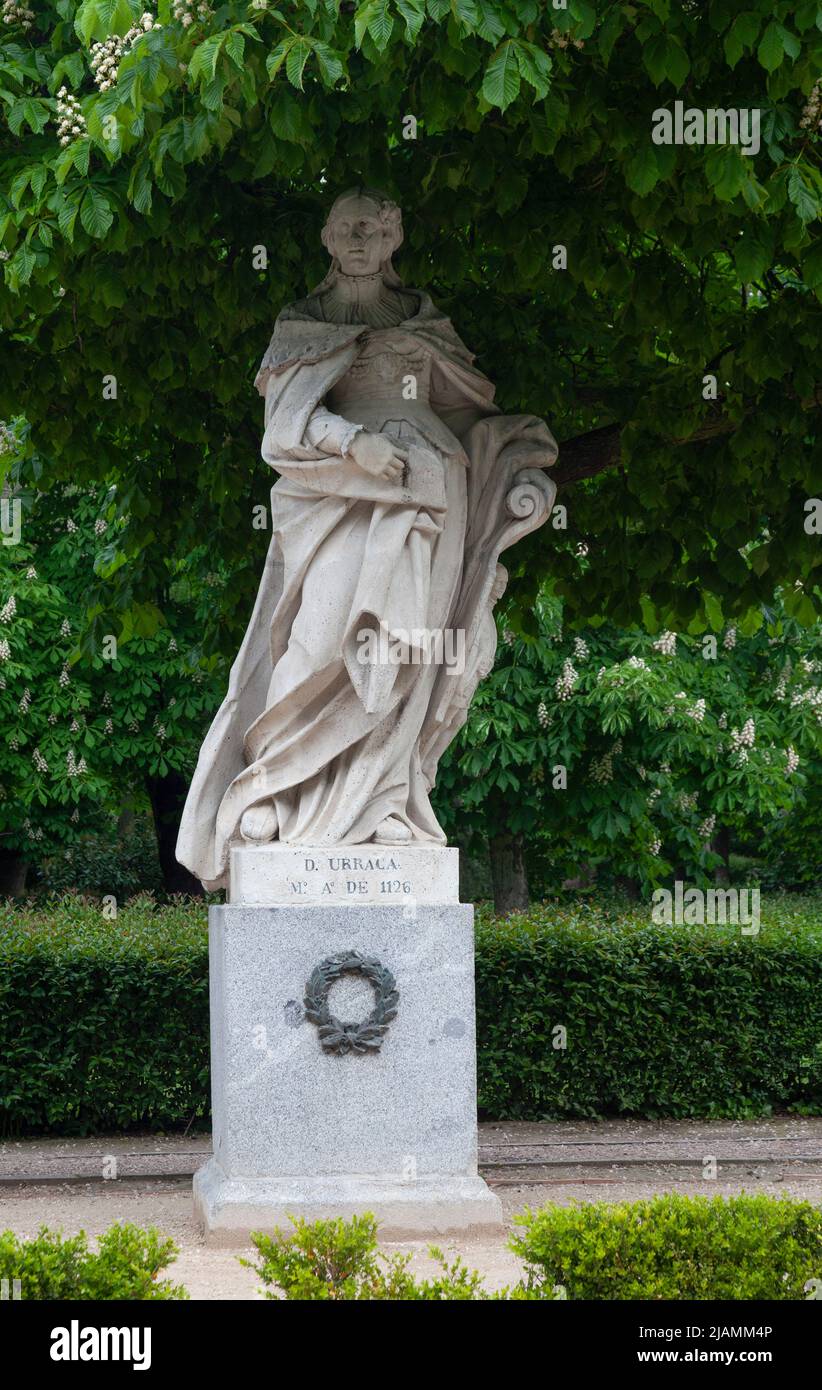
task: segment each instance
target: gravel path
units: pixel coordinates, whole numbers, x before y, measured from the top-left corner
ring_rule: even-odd
[[[500,1194],[509,1228],[515,1212],[552,1202],[634,1200],[667,1191],[729,1196],[740,1191],[786,1193],[822,1204],[822,1118],[780,1117],[768,1120],[713,1123],[625,1121],[484,1124],[480,1126],[480,1167],[487,1181]],[[181,1253],[171,1272],[195,1299],[253,1299],[259,1297],[257,1277],[236,1258],[254,1251],[206,1248],[193,1219],[189,1177],[211,1152],[209,1135],[167,1136],[140,1134],[79,1139],[9,1140],[0,1143],[0,1227],[30,1237],[42,1224],[96,1236],[117,1220],[157,1226],[176,1241]],[[441,1242],[447,1255],[461,1254],[495,1288],[518,1279],[520,1265],[503,1240],[465,1240]],[[411,1252],[413,1269],[421,1273],[432,1268],[424,1241],[383,1247]],[[717,1160],[716,1179],[702,1177],[704,1163],[709,1157]]]

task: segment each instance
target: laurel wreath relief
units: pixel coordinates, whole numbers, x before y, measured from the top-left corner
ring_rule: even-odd
[[[306,985],[304,999],[306,1018],[317,1026],[323,1050],[343,1055],[352,1052],[365,1053],[379,1050],[390,1023],[397,1015],[399,995],[393,975],[379,960],[352,950],[339,953],[324,960],[314,968]],[[359,973],[371,983],[375,996],[374,1007],[365,1019],[359,1022],[344,1022],[331,1014],[328,1004],[328,995],[333,984],[345,973]]]

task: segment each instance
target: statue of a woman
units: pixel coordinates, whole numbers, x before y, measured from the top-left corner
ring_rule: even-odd
[[[424,292],[403,286],[390,260],[402,241],[401,209],[375,190],[357,188],[336,199],[322,235],[333,262],[328,276],[308,297],[282,310],[255,382],[266,403],[262,456],[280,475],[271,492],[273,535],[254,612],[230,678],[228,693],[204,742],[183,815],[177,855],[209,888],[225,885],[230,843],[279,841],[316,847],[357,843],[446,842],[429,802],[439,758],[464,720],[476,684],[492,667],[496,637],[491,611],[507,580],[498,552],[547,518],[555,487],[540,470],[554,461],[557,447],[545,424],[531,416],[502,417],[493,403],[494,391],[446,318]]]

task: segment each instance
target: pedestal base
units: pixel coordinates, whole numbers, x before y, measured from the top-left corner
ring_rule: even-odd
[[[450,1235],[475,1236],[499,1235],[502,1229],[502,1205],[480,1177],[429,1177],[412,1183],[374,1177],[318,1177],[267,1179],[228,1179],[213,1158],[194,1176],[194,1211],[210,1245],[237,1246],[247,1244],[253,1231],[271,1232],[275,1227],[290,1229],[291,1219],[301,1217],[309,1221],[371,1213],[379,1221],[379,1237],[390,1240],[430,1238],[434,1240]]]
[[[287,1225],[289,1215],[310,1218],[373,1212],[385,1236],[440,1236],[448,1232],[501,1231],[501,1205],[477,1174],[473,909],[457,903],[411,902],[387,905],[230,905],[210,908],[210,962],[213,1158],[195,1178],[195,1208],[210,1241],[245,1242],[252,1231]],[[431,847],[431,863],[417,866],[430,883],[442,879],[437,855],[454,853]],[[349,963],[341,974],[334,966],[341,958]]]

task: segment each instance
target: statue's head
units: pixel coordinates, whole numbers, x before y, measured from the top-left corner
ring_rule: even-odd
[[[392,254],[401,245],[403,238],[401,211],[397,204],[376,189],[362,187],[349,190],[338,197],[332,207],[322,233],[322,241],[332,257],[332,269],[338,269],[347,275],[373,275],[381,270],[388,283],[397,283],[397,278],[391,263]]]

